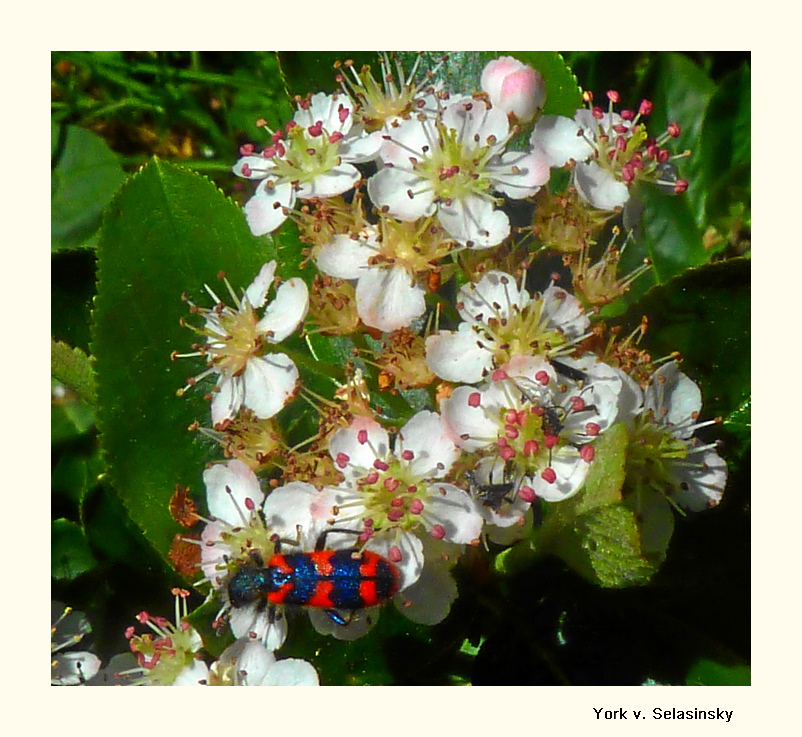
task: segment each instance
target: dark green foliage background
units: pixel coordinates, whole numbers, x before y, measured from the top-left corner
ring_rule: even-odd
[[[187,350],[194,336],[177,322],[188,313],[181,291],[204,304],[204,282],[222,296],[221,268],[236,289],[247,286],[263,262],[278,255],[280,276],[311,278],[312,270],[300,270],[300,245],[290,226],[271,238],[252,238],[239,208],[253,189],[229,173],[242,142],[265,142],[254,122],[261,117],[276,127],[291,117],[290,95],[335,88],[332,65],[336,59],[377,64],[370,52],[55,52],[53,56],[52,233],[52,336],[65,344],[53,350],[53,375],[76,391],[52,409],[52,597],[87,612],[95,630],[93,648],[105,660],[127,649],[123,634],[139,610],[172,616],[171,586],[187,584],[164,561],[176,527],[164,511],[176,484],[188,486],[201,498],[203,462],[217,451],[185,427],[209,411],[200,388],[181,400],[174,393],[200,366],[194,361],[170,361],[171,350]],[[692,149],[693,157],[679,162],[680,174],[691,182],[687,195],[672,198],[646,189],[636,195],[636,239],[624,256],[630,268],[649,256],[655,269],[603,314],[632,330],[646,314],[651,322],[645,343],[656,357],[678,349],[685,358],[683,369],[702,386],[705,418],[721,416],[725,423],[708,434],[721,440],[731,473],[724,501],[716,510],[677,519],[668,558],[646,585],[616,587],[613,572],[576,574],[561,558],[536,556],[524,546],[500,557],[470,549],[456,570],[461,593],[449,617],[435,628],[416,626],[387,606],[375,631],[357,643],[343,643],[318,636],[300,616],[281,655],[312,658],[325,684],[627,685],[645,683],[732,685],[748,682],[750,615],[749,567],[750,381],[750,59],[747,53],[510,52],[541,70],[549,88],[546,113],[570,114],[580,101],[578,82],[602,101],[606,89],[617,88],[630,108],[646,96],[655,103],[649,131],[656,132],[675,119],[683,128],[674,150]],[[328,396],[353,343],[314,338],[309,347],[297,336],[287,346],[313,389]],[[452,53],[444,68],[450,86],[473,90],[483,65],[497,52]],[[601,480],[591,491],[600,505],[587,527],[622,516]],[[284,412],[292,440],[308,437],[315,420],[309,412]],[[412,411],[401,397],[385,404],[386,417],[399,420]],[[219,607],[215,601],[193,616],[208,621]],[[91,366],[97,382],[77,375]],[[211,652],[226,644],[209,640]]]

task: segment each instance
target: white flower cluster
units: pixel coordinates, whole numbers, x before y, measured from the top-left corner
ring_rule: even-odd
[[[594,349],[594,326],[585,303],[553,280],[541,293],[526,288],[526,270],[511,269],[501,250],[515,242],[505,201],[530,198],[548,181],[551,167],[569,164],[577,191],[589,210],[620,208],[637,173],[649,168],[627,138],[640,135],[640,116],[580,111],[574,121],[539,115],[546,97],[541,76],[509,56],[490,63],[481,77],[485,92],[452,95],[430,77],[419,87],[409,78],[394,84],[383,56],[384,88],[365,70],[341,77],[342,92],[303,99],[290,125],[275,131],[263,152],[247,145],[233,171],[260,182],[244,211],[254,235],[274,232],[290,217],[297,222],[320,272],[311,293],[298,277],[281,282],[271,303],[266,299],[280,264],[266,263],[254,281],[228,308],[207,286],[216,306],[191,309],[205,319],[192,355],[206,359],[206,370],[188,383],[215,374],[210,420],[229,458],[204,470],[207,516],[197,544],[203,578],[226,611],[237,642],[220,662],[253,683],[274,684],[278,666],[299,682],[307,678],[271,655],[286,641],[289,603],[301,604],[316,630],[347,640],[361,636],[377,622],[380,606],[391,598],[401,613],[417,623],[434,624],[445,618],[458,592],[451,571],[468,545],[480,545],[484,534],[502,540],[505,529],[525,535],[531,506],[560,502],[580,493],[597,458],[597,440],[615,424],[624,424],[628,434],[627,484],[693,511],[720,501],[727,471],[714,447],[694,440],[701,404],[699,389],[672,361],[655,362],[625,341]],[[334,329],[348,321],[348,288],[355,297],[354,329],[386,337],[374,351],[379,388],[429,387],[430,404],[393,429],[374,411],[369,388],[358,370],[320,411],[320,429],[305,451],[285,446],[273,418],[304,388],[295,362],[280,344],[302,325]],[[461,319],[454,330],[411,328],[427,309],[426,297],[459,271],[463,278],[451,311]],[[368,161],[377,169],[364,187],[375,211],[365,216],[359,184]],[[508,151],[509,142],[529,123],[535,123],[526,150]],[[609,151],[627,151],[628,159],[616,167]],[[335,307],[325,326],[321,317],[326,300]],[[268,468],[274,469],[269,488],[259,477]],[[190,680],[209,680],[211,672],[193,673]],[[351,551],[352,561],[336,557],[339,550]],[[655,143],[654,160],[665,158]]]

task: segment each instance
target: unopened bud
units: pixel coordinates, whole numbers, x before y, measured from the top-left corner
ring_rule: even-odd
[[[542,109],[546,98],[545,82],[539,72],[512,57],[506,56],[490,61],[485,67],[481,75],[481,88],[488,93],[491,103],[515,118],[517,122],[526,123],[533,121],[537,109]]]

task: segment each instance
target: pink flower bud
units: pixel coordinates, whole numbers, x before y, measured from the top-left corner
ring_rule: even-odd
[[[513,116],[518,122],[525,123],[532,121],[537,110],[543,107],[546,96],[546,88],[541,74],[513,57],[506,56],[490,61],[483,70],[481,77],[481,88],[488,93],[491,103]]]

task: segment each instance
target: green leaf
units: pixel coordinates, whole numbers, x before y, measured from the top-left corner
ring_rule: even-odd
[[[751,668],[746,665],[726,665],[703,658],[693,665],[686,677],[686,685],[691,686],[751,686]]]
[[[689,182],[689,188],[685,194],[698,227],[703,227],[705,223],[705,200],[708,192],[702,176],[704,168],[703,158],[700,154],[702,130],[705,119],[705,112],[709,101],[716,89],[715,84],[703,70],[686,56],[673,52],[665,52],[658,55],[651,72],[656,75],[653,100],[654,110],[649,120],[648,129],[652,136],[659,136],[671,121],[679,124],[681,131],[680,136],[669,144],[670,150],[676,153],[691,150],[691,157],[678,162],[679,176]]]
[[[85,401],[93,405],[96,401],[93,370],[88,356],[78,348],[73,348],[59,341],[51,340],[51,376],[61,383],[77,392]]]
[[[51,190],[51,250],[85,246],[88,239],[98,228],[102,211],[111,200],[125,179],[118,156],[109,149],[104,140],[92,132],[76,126],[68,126],[63,152],[52,174]]]
[[[629,439],[625,425],[619,424],[609,429],[594,442],[595,455],[585,486],[578,494],[564,501],[548,505],[546,523],[533,531],[529,546],[532,550],[554,553],[591,582],[606,587],[615,588],[645,584],[656,570],[656,563],[644,556],[641,545],[641,535],[634,513],[622,500],[622,488],[625,478],[626,455]],[[504,564],[508,567],[519,564],[526,556],[527,546],[523,546],[522,551]]]
[[[51,522],[51,575],[53,579],[63,581],[70,581],[93,569],[98,564],[90,549],[83,531],[80,526],[73,522],[65,519],[59,519]]]
[[[637,196],[643,209],[637,229],[636,241],[640,241],[648,257],[652,262],[652,272],[657,283],[662,283],[692,267],[702,265],[710,259],[705,249],[702,234],[694,219],[689,201],[682,195],[669,195],[649,185],[640,188]]]
[[[607,588],[619,588],[642,585],[648,582],[657,569],[657,564],[643,557],[641,550],[640,534],[634,513],[625,504],[616,504],[596,508],[578,518],[574,527],[555,539],[552,549],[569,565],[591,582]]]
[[[655,359],[668,355],[678,350],[683,358],[682,369],[702,388],[704,417],[727,416],[747,400],[751,392],[751,266],[748,259],[740,258],[707,265],[691,270],[649,291],[628,313],[627,323],[634,328],[643,315],[648,316],[649,326],[643,342]]]
[[[68,394],[61,400],[53,402],[51,406],[51,444],[53,445],[79,437],[89,431],[95,424],[95,416],[90,405],[79,399],[70,398]]]
[[[71,453],[67,453],[62,456],[51,472],[51,494],[61,494],[68,498],[80,508],[87,494],[97,483],[99,474],[102,470],[99,457],[95,455],[88,458]]]
[[[701,134],[700,148],[698,153],[701,166],[701,185],[708,193],[706,214],[708,219],[716,223],[721,231],[726,231],[733,214],[731,210],[733,201],[745,203],[748,207],[751,199],[751,72],[748,65],[727,76],[713,95],[708,105]],[[744,218],[744,214],[736,212],[736,217]]]
[[[580,515],[594,508],[620,502],[625,473],[626,454],[629,438],[625,425],[617,424],[598,437],[593,446],[595,453],[586,482],[580,493],[560,505],[558,509],[563,510],[563,505],[571,503],[574,515]]]
[[[186,432],[192,421],[210,424],[209,406],[203,384],[179,399],[175,392],[204,367],[200,359],[171,361],[171,351],[187,351],[197,337],[178,323],[183,318],[193,321],[180,295],[185,291],[196,304],[212,304],[203,284],[225,294],[217,274],[224,270],[234,290],[247,288],[263,263],[276,256],[275,242],[251,235],[242,212],[205,178],[155,159],[127,182],[108,210],[98,251],[98,283],[92,352],[96,360],[98,424],[112,483],[131,516],[157,551],[165,558],[178,525],[169,518],[168,503],[177,483],[202,492],[202,467],[212,453],[199,434]]]

